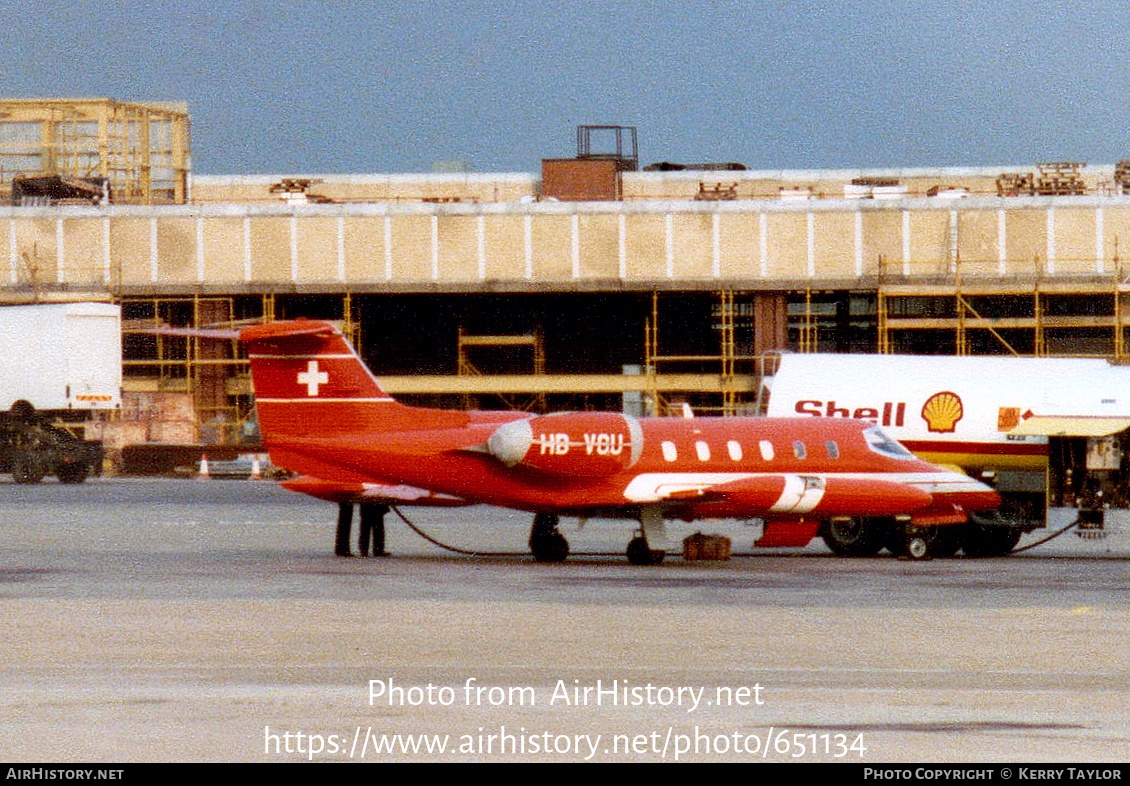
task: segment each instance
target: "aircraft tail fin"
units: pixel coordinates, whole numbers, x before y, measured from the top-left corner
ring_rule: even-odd
[[[340,401],[391,401],[346,339],[331,323],[301,319],[263,324],[243,329],[240,333],[240,341],[248,345],[254,387],[257,401],[281,401],[306,403]]]
[[[369,434],[432,426],[444,417],[441,410],[420,410],[397,403],[383,389],[339,330],[328,322],[301,319],[263,324],[243,329],[239,340],[247,345],[261,433],[273,455],[317,442],[324,443],[345,435]],[[294,471],[307,471],[302,468],[275,462]]]

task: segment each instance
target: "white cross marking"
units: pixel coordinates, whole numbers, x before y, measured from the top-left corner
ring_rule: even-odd
[[[308,396],[313,397],[318,395],[319,385],[328,383],[328,373],[319,370],[319,365],[317,360],[312,360],[307,362],[307,371],[298,373],[297,378],[298,383],[306,386]]]

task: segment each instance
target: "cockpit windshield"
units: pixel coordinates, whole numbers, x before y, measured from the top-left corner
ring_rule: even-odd
[[[870,448],[877,453],[885,456],[902,459],[911,459],[915,456],[900,443],[891,437],[878,427],[864,429],[863,434]]]

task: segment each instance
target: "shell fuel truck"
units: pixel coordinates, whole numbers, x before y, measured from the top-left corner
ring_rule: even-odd
[[[852,418],[873,421],[923,459],[940,465],[954,465],[997,488],[1004,502],[994,517],[971,517],[967,524],[940,528],[930,550],[936,555],[999,556],[1011,552],[1024,532],[1073,524],[1079,537],[1095,539],[1130,530],[1130,367],[1095,358],[1058,358],[820,354],[782,354],[774,373],[763,382],[761,409],[771,416],[815,416]],[[828,523],[820,535],[836,554],[870,556],[887,546],[888,523],[874,519]]]
[[[84,441],[67,428],[82,424],[96,413],[121,409],[122,368],[120,307],[107,303],[81,302],[0,307],[0,472],[11,474],[19,483],[36,483],[51,474],[66,483],[79,483],[101,470],[102,452],[100,443]]]

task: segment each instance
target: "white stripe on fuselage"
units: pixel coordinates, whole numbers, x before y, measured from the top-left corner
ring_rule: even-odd
[[[770,511],[780,513],[807,513],[817,506],[824,496],[825,486],[822,478],[815,476],[785,475],[785,489],[775,504],[770,507]]]
[[[757,477],[784,477],[785,491],[771,509],[775,512],[808,512],[820,503],[824,489],[807,485],[805,478],[829,479],[834,478],[873,480],[905,484],[933,494],[939,492],[949,493],[980,492],[988,490],[986,486],[973,478],[954,472],[938,471],[933,472],[881,473],[828,473],[812,472],[772,473],[709,473],[645,473],[635,476],[624,489],[625,498],[633,502],[641,503],[662,501],[674,494],[695,491],[704,492],[716,486]]]

